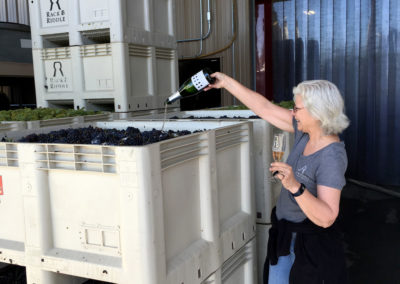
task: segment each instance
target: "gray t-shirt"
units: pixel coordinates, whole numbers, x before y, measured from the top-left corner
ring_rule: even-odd
[[[297,123],[293,118],[293,126],[295,130],[295,138],[294,145],[286,162],[292,167],[297,181],[304,184],[309,192],[317,197],[317,185],[321,185],[330,187],[341,190],[346,183],[344,175],[347,167],[347,157],[344,142],[334,142],[314,153],[307,156],[303,155],[304,148],[309,140],[309,135],[298,130]],[[277,219],[285,219],[292,222],[300,222],[307,218],[306,216],[298,205],[295,199],[288,190],[282,187],[276,206]]]

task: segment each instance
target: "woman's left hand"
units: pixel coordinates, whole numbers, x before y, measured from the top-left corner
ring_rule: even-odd
[[[295,193],[298,189],[300,184],[296,179],[293,172],[292,168],[289,164],[282,162],[273,162],[270,167],[269,169],[273,174],[276,170],[277,171],[279,172],[274,176],[276,177],[280,180],[281,180],[283,186],[292,193]]]

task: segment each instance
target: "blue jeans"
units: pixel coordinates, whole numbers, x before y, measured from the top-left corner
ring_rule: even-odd
[[[270,265],[269,268],[269,273],[268,284],[288,284],[289,282],[289,277],[290,271],[295,259],[294,249],[294,245],[296,237],[296,233],[292,233],[292,238],[290,248],[290,254],[286,256],[280,256],[278,259],[278,263],[275,265]]]

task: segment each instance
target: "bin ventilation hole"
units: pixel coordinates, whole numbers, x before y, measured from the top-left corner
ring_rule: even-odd
[[[258,219],[262,218],[262,213],[261,212],[257,212],[257,217]]]
[[[9,259],[10,264],[14,263],[13,262],[13,260],[11,259]]]
[[[246,233],[242,232],[242,240],[245,240],[245,234]]]
[[[232,250],[234,250],[235,249],[234,242],[232,242]]]
[[[131,107],[130,103],[128,106],[129,110]]]
[[[146,103],[145,105],[147,109],[148,105],[148,104]]]
[[[198,269],[198,278],[201,278],[201,271],[202,270]]]
[[[77,106],[77,110],[81,109],[80,108],[78,104]]]
[[[141,106],[138,104],[137,107],[138,108]]]
[[[107,270],[103,270],[102,274],[103,273],[104,274],[108,274]]]
[[[44,259],[42,257],[41,262],[44,262]]]
[[[121,105],[118,105],[118,109],[121,109]]]

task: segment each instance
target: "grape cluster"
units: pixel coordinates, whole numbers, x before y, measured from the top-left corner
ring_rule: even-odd
[[[145,145],[185,135],[191,134],[191,132],[186,130],[178,131],[162,131],[154,129],[150,131],[145,131],[141,132],[138,128],[130,127],[124,130],[110,129],[104,129],[90,126],[85,128],[73,128],[63,129],[45,134],[31,134],[20,139],[18,142],[43,143],[55,143],[78,144],[112,145],[115,146],[132,145]]]

